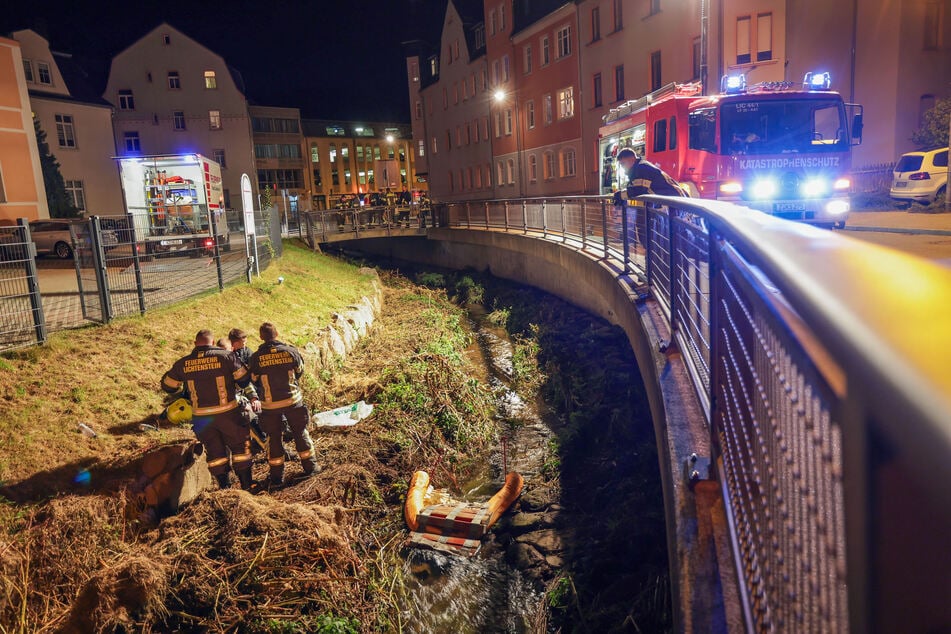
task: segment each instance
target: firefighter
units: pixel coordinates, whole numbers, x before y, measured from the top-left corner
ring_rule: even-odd
[[[299,380],[303,373],[303,360],[298,350],[293,346],[279,341],[277,327],[266,321],[260,327],[259,332],[262,343],[252,355],[250,363],[251,378],[258,388],[261,404],[260,423],[269,441],[269,480],[272,487],[280,486],[283,482],[285,457],[282,434],[284,426],[282,417],[286,417],[305,476],[313,475],[316,471],[317,464],[313,443],[307,430],[309,412],[303,401]]]
[[[632,148],[623,148],[617,155],[617,161],[624,170],[628,177],[628,184],[624,193],[616,198],[616,203],[620,204],[619,199],[633,200],[638,196],[645,194],[652,194],[674,196],[686,196],[685,192],[676,181],[655,165],[639,157]]]
[[[191,403],[193,431],[206,448],[209,471],[216,479],[221,488],[230,488],[229,472],[233,467],[242,489],[249,490],[252,484],[249,430],[243,423],[236,395],[236,387],[246,387],[252,378],[247,369],[230,351],[215,347],[213,334],[208,330],[200,330],[196,336],[194,349],[189,354],[175,362],[172,367],[162,378],[161,387],[167,392],[172,393],[187,388]],[[252,404],[258,399],[254,396]]]

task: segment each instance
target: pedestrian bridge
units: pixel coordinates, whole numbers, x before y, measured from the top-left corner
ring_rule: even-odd
[[[451,268],[474,268],[546,290],[625,329],[647,387],[662,464],[674,611],[678,632],[951,632],[951,424],[951,271],[924,260],[722,202],[649,196],[623,214],[603,198],[497,200],[437,205],[431,215],[399,227],[385,214],[375,226],[364,212],[310,212],[302,227],[311,246],[342,241],[362,251]]]

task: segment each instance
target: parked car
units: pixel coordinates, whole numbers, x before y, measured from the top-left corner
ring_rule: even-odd
[[[37,256],[42,255],[54,255],[63,259],[73,257],[73,243],[70,231],[70,226],[75,224],[77,231],[77,237],[81,244],[90,245],[89,226],[88,222],[79,220],[50,219],[33,221],[29,223],[32,240],[35,246]],[[4,260],[23,258],[22,247],[16,247],[19,243],[13,230],[5,230],[0,240],[3,244]],[[118,239],[115,231],[104,228],[101,232],[101,239],[104,249],[108,250],[118,245]]]
[[[938,199],[944,199],[947,185],[949,147],[924,151],[902,154],[893,171],[893,180],[889,197],[901,204],[907,205],[913,202],[929,204]]]

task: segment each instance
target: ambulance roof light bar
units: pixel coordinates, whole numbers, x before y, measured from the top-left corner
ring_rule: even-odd
[[[810,90],[829,90],[831,87],[831,76],[829,72],[814,72],[810,71],[805,74],[803,81],[803,88]]]
[[[721,79],[721,92],[727,94],[734,94],[744,92],[746,89],[746,76],[742,73],[734,75],[724,75]]]

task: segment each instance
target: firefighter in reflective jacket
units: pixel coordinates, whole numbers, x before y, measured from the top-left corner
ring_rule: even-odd
[[[228,351],[214,346],[214,337],[210,330],[201,330],[196,335],[195,346],[191,353],[175,362],[172,367],[163,377],[161,387],[167,392],[172,393],[186,388],[191,401],[193,430],[207,450],[207,466],[221,488],[228,488],[230,484],[229,470],[233,467],[243,490],[249,490],[252,484],[250,439],[249,430],[243,423],[236,397],[236,387],[247,387],[251,378],[247,368]]]
[[[279,341],[277,328],[267,321],[260,326],[259,333],[263,342],[252,355],[249,366],[252,380],[255,384],[261,401],[260,425],[268,437],[270,478],[271,487],[282,485],[284,472],[283,425],[282,417],[286,417],[305,476],[310,476],[315,472],[317,464],[313,443],[307,430],[309,412],[303,401],[299,380],[303,372],[303,360],[298,350],[293,346]]]
[[[617,161],[624,170],[628,177],[628,184],[624,192],[616,194],[615,203],[621,204],[619,199],[632,200],[643,194],[652,194],[683,197],[687,194],[674,179],[653,164],[641,158],[630,148],[623,148],[617,155]]]

